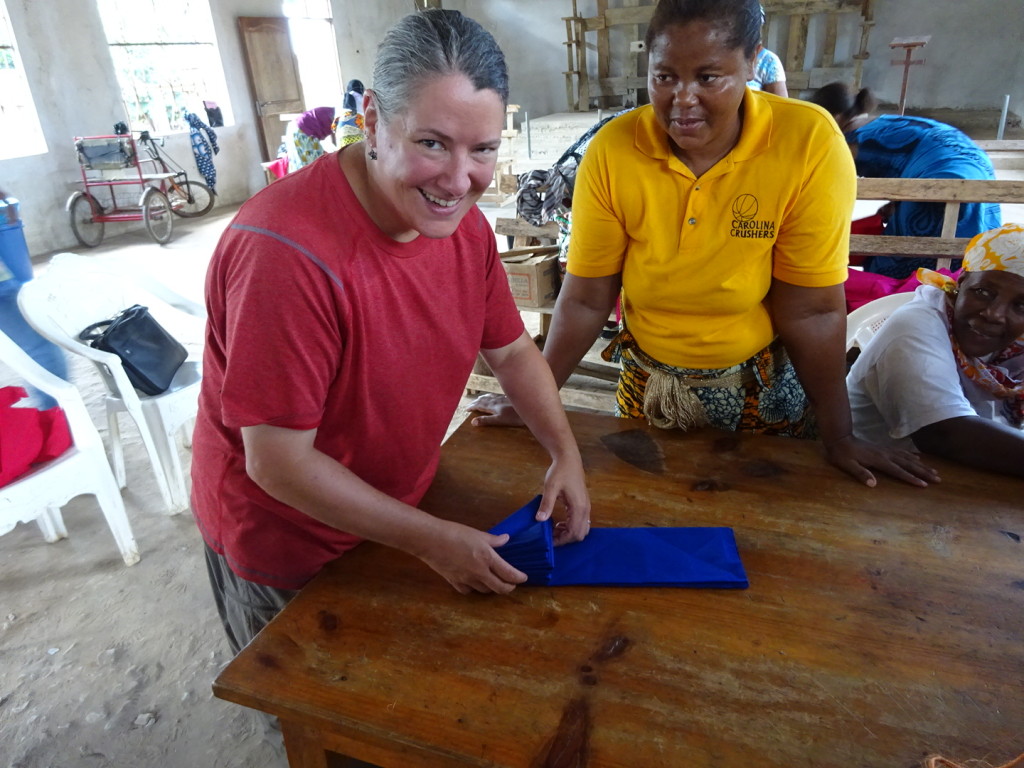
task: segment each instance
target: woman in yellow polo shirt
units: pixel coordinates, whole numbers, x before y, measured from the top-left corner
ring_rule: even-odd
[[[911,452],[881,448],[853,437],[845,380],[845,309],[843,289],[847,268],[849,223],[855,197],[855,170],[843,137],[824,111],[806,103],[746,89],[760,40],[759,0],[660,0],[647,31],[649,104],[612,119],[595,135],[581,163],[573,196],[573,226],[567,268],[544,353],[560,386],[593,343],[621,293],[624,329],[606,354],[622,364],[617,396],[619,416],[649,419],[655,426],[688,428],[707,424],[733,430],[823,439],[829,461],[871,486],[875,484],[872,467],[919,486],[938,477]],[[473,408],[494,414],[476,418],[479,424],[515,424],[516,416],[500,401],[482,397]]]

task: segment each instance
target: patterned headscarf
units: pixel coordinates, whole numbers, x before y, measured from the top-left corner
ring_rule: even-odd
[[[921,283],[939,288],[947,294],[946,311],[950,326],[950,337],[954,354],[965,375],[995,397],[1003,400],[1003,413],[1009,423],[1017,427],[1024,425],[1024,380],[1015,379],[999,365],[1024,354],[1024,336],[1018,339],[1005,349],[998,352],[986,363],[977,358],[968,358],[961,350],[952,330],[954,306],[958,283],[950,277],[921,267],[916,273]],[[1024,225],[1009,223],[977,235],[968,243],[962,267],[966,272],[1005,271],[1024,277]]]
[[[319,107],[305,112],[298,118],[296,125],[301,132],[321,141],[330,135],[335,113],[334,107]]]

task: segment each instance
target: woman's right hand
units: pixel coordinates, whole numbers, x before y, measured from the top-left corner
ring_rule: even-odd
[[[509,541],[508,533],[497,536],[461,524],[448,522],[440,529],[439,534],[426,543],[417,554],[424,562],[444,578],[462,595],[472,592],[508,594],[518,585],[526,581],[528,577],[500,557],[498,548]]]
[[[507,396],[496,394],[485,394],[479,396],[469,404],[468,411],[484,414],[475,417],[472,421],[473,426],[525,426],[518,413],[509,400]]]

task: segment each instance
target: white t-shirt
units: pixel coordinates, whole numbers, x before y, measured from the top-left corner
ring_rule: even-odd
[[[951,418],[974,415],[1006,423],[999,411],[1000,401],[963,374],[952,352],[943,291],[930,286],[920,286],[911,301],[897,309],[886,321],[861,353],[847,377],[855,436],[880,444],[915,449],[909,435],[931,424]],[[1008,370],[1017,377],[1024,371],[1024,360],[1016,358]]]

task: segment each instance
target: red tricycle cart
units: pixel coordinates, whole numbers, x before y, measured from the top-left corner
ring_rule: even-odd
[[[102,136],[76,137],[74,141],[81,172],[84,189],[73,193],[66,204],[72,229],[79,242],[84,246],[95,247],[102,241],[106,222],[143,221],[147,231],[157,243],[164,244],[170,240],[173,227],[172,205],[165,191],[168,181],[176,175],[169,172],[144,172],[138,154],[135,140],[128,134]]]

